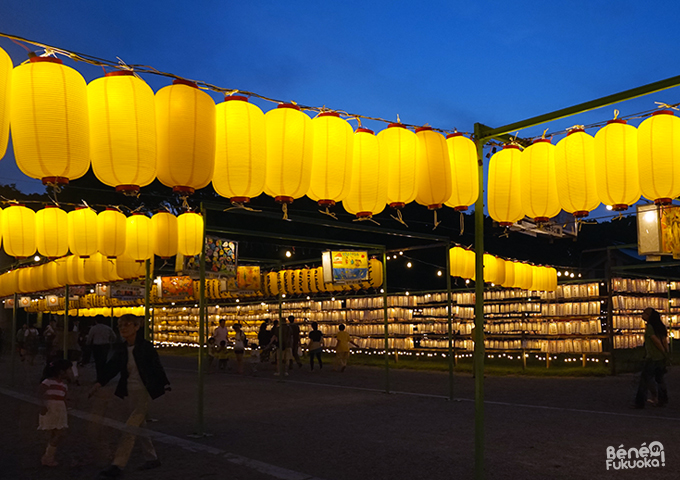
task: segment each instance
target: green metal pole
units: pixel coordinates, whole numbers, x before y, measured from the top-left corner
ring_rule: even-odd
[[[63,357],[66,361],[68,358],[68,339],[69,331],[68,333],[69,315],[69,287],[67,284],[65,287],[65,308],[64,315],[63,338]]]
[[[448,327],[448,346],[449,368],[449,400],[453,401],[454,397],[454,361],[453,340],[452,333],[453,335],[452,320],[452,302],[450,257],[449,254],[449,245],[445,245],[445,253],[446,261],[445,259],[446,271],[445,271],[447,290],[447,305]]]
[[[15,368],[16,346],[17,329],[18,297],[17,293],[14,293],[13,298],[12,325],[11,352],[11,384],[14,384],[15,380]]]
[[[390,383],[389,360],[389,324],[388,311],[387,288],[386,252],[383,248],[382,254],[383,272],[382,292],[383,300],[384,326],[384,330],[385,340],[384,344],[385,350],[385,392],[389,394],[390,392]]]
[[[151,310],[151,339],[152,343],[154,339],[155,319],[155,311],[152,307]]]
[[[483,149],[486,139],[481,137],[480,130],[481,124],[475,124],[475,138],[478,160],[478,177],[479,193],[475,205],[475,251],[476,255],[475,312],[474,359],[473,367],[475,376],[475,456],[474,479],[479,480],[484,479],[484,356],[485,352],[484,343],[484,318],[483,314],[484,304],[484,282],[483,265],[484,243],[484,186]]]
[[[279,377],[279,381],[283,381],[284,376],[286,367],[283,363],[283,317],[282,302],[281,285],[279,285],[279,292],[277,296],[278,304],[279,330],[277,352],[277,370]]]
[[[150,320],[150,301],[151,279],[151,262],[149,258],[145,262],[145,306],[144,329],[144,338],[149,341],[150,337],[150,330],[149,326]]]
[[[199,319],[198,374],[198,395],[197,412],[196,435],[200,436],[204,436],[204,365],[205,335],[204,331],[205,317],[205,242],[207,218],[205,210],[201,204],[201,213],[203,217],[203,240],[200,255],[199,299]]]

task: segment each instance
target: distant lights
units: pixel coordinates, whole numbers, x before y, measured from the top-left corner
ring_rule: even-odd
[[[400,250],[399,255],[403,255],[403,251],[401,251]]]
[[[606,209],[609,211],[612,211],[613,210],[613,206],[609,205],[606,205]]]
[[[441,272],[443,271],[439,270],[437,272],[437,276],[441,277],[443,273]]]
[[[235,301],[237,302],[235,303],[239,303],[240,301],[241,300],[237,298]]]
[[[39,255],[35,255],[34,260],[35,261],[37,262],[41,260],[41,257]]]
[[[291,251],[288,250],[285,252],[285,256],[288,258],[290,258],[292,255]]]
[[[412,267],[412,263],[410,262],[409,262],[406,264],[407,268],[411,268]]]

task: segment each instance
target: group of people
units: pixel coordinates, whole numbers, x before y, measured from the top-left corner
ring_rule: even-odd
[[[271,361],[277,365],[277,370],[274,375],[288,375],[287,370],[291,370],[296,363],[300,369],[303,365],[301,360],[302,350],[302,341],[300,328],[296,321],[295,317],[291,315],[279,325],[279,320],[275,320],[270,324],[266,318],[259,327],[258,336],[258,349],[252,348],[253,369],[256,370],[256,363],[268,362],[273,352],[282,357],[280,363],[276,357]],[[208,340],[208,347],[209,357],[208,370],[211,371],[213,363],[217,360],[219,369],[223,370],[227,369],[228,355],[228,345],[232,345],[235,353],[238,374],[242,374],[244,367],[244,353],[248,345],[246,336],[240,324],[236,323],[232,327],[234,334],[230,337],[229,330],[225,325],[225,320],[221,319],[218,326]],[[319,327],[317,322],[311,322],[311,330],[307,336],[308,341],[306,347],[309,357],[309,364],[312,372],[317,362],[319,369],[323,368],[322,353],[324,346],[324,336]],[[336,356],[335,369],[341,371],[345,370],[349,357],[350,345],[358,346],[352,340],[344,325],[340,325],[338,333],[334,336]]]

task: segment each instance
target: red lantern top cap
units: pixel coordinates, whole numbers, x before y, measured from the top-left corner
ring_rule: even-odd
[[[183,85],[195,88],[199,89],[196,83],[187,80],[181,79],[176,79],[173,81],[173,85]]]
[[[45,207],[45,209],[52,208],[60,208],[56,205],[45,205],[44,209]]]
[[[126,76],[133,76],[135,72],[128,70],[118,70],[114,71],[105,73],[105,77]]]
[[[356,133],[368,133],[372,135],[374,134],[374,131],[363,127],[359,127],[358,129],[357,127]]]
[[[518,149],[519,151],[519,146],[515,144],[504,144],[503,147],[503,149]]]
[[[567,136],[577,133],[585,133],[585,130],[581,128],[577,128],[570,130],[567,134]]]
[[[652,113],[652,116],[663,114],[672,115],[674,115],[673,111],[668,109],[662,109],[664,110],[659,110]]]
[[[406,129],[405,125],[404,125],[400,123],[390,123],[387,128],[402,128]]]
[[[31,63],[38,63],[42,62],[55,63],[62,65],[63,65],[63,61],[61,59],[54,57],[46,57],[34,56],[29,59]]]
[[[542,138],[537,138],[539,139],[535,139],[532,144],[543,143],[551,143],[551,141],[550,139]]]
[[[282,103],[277,106],[277,108],[289,108],[294,109],[299,111],[301,110],[300,107],[294,104]]]
[[[620,119],[612,119],[607,122],[607,125],[614,124],[626,124],[628,123],[624,120]]]
[[[230,96],[226,96],[224,100],[225,102],[230,101],[241,101],[248,102],[248,97],[244,96],[236,95],[232,95]]]
[[[422,127],[416,128],[415,133],[418,133],[422,131],[431,131],[433,130],[432,127],[424,126]]]
[[[319,114],[318,117],[326,117],[330,116],[334,117],[338,117],[340,116],[339,113],[335,112],[323,112]]]
[[[111,207],[106,207],[106,209],[104,210],[109,211],[118,211],[118,209]]]
[[[463,133],[457,132],[449,134],[446,137],[447,139],[456,137],[463,136]]]

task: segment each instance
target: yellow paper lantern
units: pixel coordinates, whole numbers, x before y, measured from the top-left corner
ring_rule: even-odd
[[[38,265],[40,266],[28,267],[27,270],[29,271],[30,281],[30,288],[29,292],[34,292],[46,290],[46,286],[45,284],[43,275],[44,265]]]
[[[49,290],[64,286],[60,281],[57,262],[51,261],[41,266],[42,276],[42,282],[44,290]]]
[[[341,201],[348,195],[352,180],[353,130],[347,121],[341,118],[337,112],[323,112],[311,121],[313,136],[313,149],[310,185],[307,196],[323,207],[332,206]]]
[[[84,259],[84,275],[85,283],[92,285],[98,283],[102,283],[107,281],[103,271],[103,265],[102,258],[106,258],[97,252]]]
[[[533,282],[533,268],[531,265],[521,262],[515,262],[515,283],[518,288],[525,290],[530,290],[532,286]]]
[[[557,290],[557,272],[555,268],[551,267],[546,267],[546,290],[551,292]]]
[[[84,259],[76,255],[72,255],[67,257],[66,258],[66,267],[67,271],[68,285],[78,285],[85,284]]]
[[[533,279],[532,283],[531,290],[536,291],[548,291],[550,286],[550,273],[548,268],[544,266],[533,266]],[[556,271],[555,273],[555,279],[556,277]]]
[[[140,261],[133,259],[130,255],[124,254],[123,255],[116,257],[116,272],[117,276],[123,279],[133,279],[145,276],[146,270],[144,261]]]
[[[68,280],[67,257],[57,258],[53,263],[57,266],[56,267],[57,283],[62,287],[68,284]]]
[[[315,269],[307,269],[308,273],[309,289],[311,293],[318,293],[318,289],[315,278],[316,273]]]
[[[211,97],[206,93],[198,89],[196,84],[182,80],[175,80],[172,85],[160,89],[156,94],[156,116],[158,147],[157,168],[157,178],[165,185],[182,194],[192,194],[195,190],[207,186],[211,181],[214,169],[216,137],[215,106]]]
[[[188,212],[177,216],[178,242],[178,253],[187,256],[192,256],[200,254],[204,240],[204,221],[202,216],[195,212]]]
[[[561,209],[557,192],[554,164],[554,147],[548,139],[541,138],[534,141],[534,143],[523,151],[520,157],[520,167],[522,206],[524,214],[532,218],[537,222],[546,222],[559,213]]]
[[[383,283],[383,266],[382,262],[375,258],[370,258],[368,266],[369,282],[371,287],[376,288],[380,287]]]
[[[33,287],[33,271],[32,267],[25,267],[17,270],[17,293],[29,293],[35,291]]]
[[[68,236],[69,248],[72,254],[82,257],[87,257],[93,254],[97,251],[98,244],[97,239],[97,215],[94,210],[88,207],[77,207],[76,209],[68,213]]]
[[[108,208],[97,215],[97,244],[99,253],[107,257],[117,257],[124,254],[126,245],[126,226],[127,224],[125,215],[115,208]]]
[[[267,145],[267,155],[265,193],[281,204],[290,204],[295,199],[306,195],[309,191],[312,167],[313,145],[312,120],[297,107],[291,104],[279,104],[277,109],[271,110],[265,114]]]
[[[469,261],[468,251],[461,247],[456,246],[449,250],[450,274],[452,276],[467,279],[472,279],[474,276],[474,263]]]
[[[153,215],[151,219],[153,242],[153,248],[154,254],[162,258],[168,258],[177,255],[178,251],[178,222],[177,217],[168,212],[160,212]]]
[[[11,83],[13,66],[11,58],[4,50],[0,48],[0,160],[4,157],[7,148],[9,136]]]
[[[303,292],[303,288],[302,270],[300,269],[294,269],[292,279],[293,283],[292,288],[293,286],[293,292],[296,294],[302,294]]]
[[[470,205],[474,204],[478,198],[479,188],[479,180],[477,150],[474,142],[460,133],[447,134],[446,140],[451,168],[452,192],[450,197],[445,204],[457,211],[466,211]]]
[[[38,253],[46,257],[61,257],[66,255],[69,249],[68,236],[68,216],[66,212],[54,205],[49,205],[35,213],[36,229],[36,245]]]
[[[318,292],[327,292],[327,287],[323,279],[323,267],[317,267],[313,269],[314,273],[314,281],[316,288]],[[370,263],[369,266],[370,269]]]
[[[90,165],[88,109],[87,104],[87,87],[84,79],[77,71],[62,64],[61,60],[50,57],[32,57],[28,63],[17,66],[13,71],[10,101],[12,139],[17,166],[23,173],[32,178],[40,179],[46,184],[64,184],[81,177],[86,173]]]
[[[600,205],[600,201],[597,192],[595,176],[595,156],[594,139],[582,129],[571,129],[566,137],[557,143],[554,154],[556,187],[559,200],[562,209],[578,218],[588,217],[589,213]]]
[[[306,294],[311,293],[310,274],[310,269],[306,268],[301,270],[300,275],[300,279],[301,291]]]
[[[623,211],[639,200],[641,194],[640,190],[638,162],[637,130],[623,120],[611,120],[596,133],[594,143],[596,160],[595,169],[596,186],[600,202],[611,205],[614,211]]]
[[[658,204],[664,205],[669,204],[680,195],[680,119],[674,116],[672,110],[659,110],[642,122],[638,128],[638,158],[640,187],[642,195]]]
[[[416,175],[417,189],[416,202],[427,207],[431,210],[439,209],[451,196],[452,191],[451,174],[451,167],[446,140],[444,136],[429,127],[422,127],[415,130],[418,140],[416,152],[417,156],[417,168]]]
[[[7,255],[17,257],[28,257],[34,255],[36,251],[36,224],[34,211],[22,205],[12,205],[1,212],[0,223],[4,249]]]
[[[381,152],[386,164],[388,177],[387,184],[387,201],[390,207],[401,210],[407,204],[415,200],[417,192],[416,174],[417,168],[417,151],[418,137],[410,130],[400,123],[393,123],[377,134]]]
[[[153,255],[153,240],[151,223],[151,219],[145,215],[140,213],[136,213],[126,219],[126,253],[135,260],[145,260],[150,259]]]
[[[255,105],[248,103],[247,97],[233,95],[226,97],[224,102],[216,105],[216,155],[212,183],[215,190],[218,194],[229,199],[235,203],[246,203],[263,192],[265,183],[266,163],[266,134],[264,113]]]
[[[274,296],[278,295],[280,291],[279,284],[279,278],[277,272],[270,272],[265,275],[265,289],[266,293],[270,296]]]
[[[354,136],[353,149],[353,168],[349,193],[343,201],[343,207],[348,213],[353,214],[360,218],[369,218],[383,211],[387,200],[387,186],[386,163],[381,154],[379,141],[371,130],[364,128],[358,128]]]
[[[500,284],[504,287],[509,288],[516,288],[517,286],[515,273],[516,271],[515,267],[516,263],[512,261],[506,260],[504,261],[505,269],[505,280]]]
[[[505,281],[505,266],[503,260],[490,254],[483,254],[484,268],[484,281],[490,283],[500,285]]]
[[[489,165],[488,194],[488,207],[489,215],[502,226],[509,226],[523,218],[524,214],[522,206],[520,163],[521,153],[518,146],[513,144],[506,144],[503,149],[492,156]]]
[[[157,149],[155,103],[154,93],[148,85],[131,71],[116,71],[107,73],[103,78],[96,79],[88,85],[88,99],[90,130],[90,147],[93,172],[101,182],[123,192],[138,192],[139,188],[150,184],[156,177],[156,156]]]
[[[3,283],[6,293],[6,295],[10,295],[14,293],[18,292],[18,269],[13,270],[9,271],[3,275],[4,279]]]
[[[106,282],[112,282],[117,281],[123,279],[117,273],[117,258],[109,258],[97,252],[96,256],[101,265],[102,276]]]

